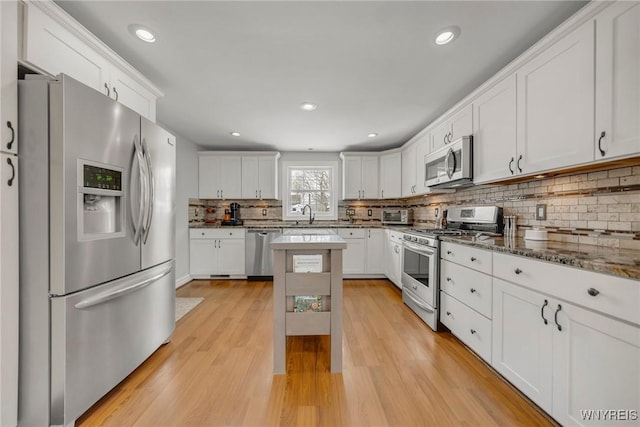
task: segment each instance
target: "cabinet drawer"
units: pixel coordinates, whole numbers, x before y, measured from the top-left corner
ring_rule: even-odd
[[[245,231],[244,228],[238,228],[230,229],[226,228],[206,229],[196,229],[190,229],[190,238],[194,239],[198,238],[203,239],[221,239],[226,238],[233,239],[235,238],[240,239],[244,239],[245,235]]]
[[[331,330],[330,325],[330,312],[306,312],[304,313],[290,312],[285,313],[285,333],[287,336],[302,335],[330,335]]]
[[[330,295],[331,281],[330,283],[331,273],[286,273],[285,291],[287,296],[306,295]]]
[[[404,233],[397,231],[390,230],[389,233],[389,239],[395,243],[401,244],[403,241]]]
[[[365,229],[359,228],[338,228],[338,235],[343,238],[347,239],[360,238],[364,238],[365,236]]]
[[[492,330],[492,325],[491,321],[445,293],[441,293],[441,305],[440,318],[441,322],[449,328],[451,332],[482,358],[489,363],[491,363]]]
[[[492,252],[464,245],[447,242],[443,242],[441,248],[441,257],[447,260],[473,269],[488,274],[492,274]]]
[[[491,319],[492,305],[492,277],[448,261],[444,260],[441,263],[441,289],[486,317]]]
[[[640,281],[613,276],[508,254],[495,253],[493,260],[494,275],[508,281],[567,301],[636,324],[640,324]]]

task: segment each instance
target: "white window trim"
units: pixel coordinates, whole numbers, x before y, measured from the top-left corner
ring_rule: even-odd
[[[318,215],[314,212],[316,220],[338,220],[338,201],[339,197],[338,190],[338,161],[282,161],[283,185],[283,191],[282,220],[303,220],[309,216],[303,215],[289,215],[290,207],[290,184],[289,180],[290,174],[290,169],[315,167],[322,168],[330,168],[332,177],[331,182],[331,213],[326,215]]]

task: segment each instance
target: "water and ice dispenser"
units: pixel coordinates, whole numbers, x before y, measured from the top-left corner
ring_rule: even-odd
[[[84,161],[79,161],[79,173],[82,183],[79,189],[78,205],[79,211],[78,232],[80,240],[91,240],[118,237],[124,235],[124,193],[122,187],[122,180],[123,172],[121,168]]]

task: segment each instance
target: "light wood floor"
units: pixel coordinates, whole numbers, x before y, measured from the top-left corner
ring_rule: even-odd
[[[194,281],[178,290],[178,296],[204,296],[204,301],[179,321],[171,342],[162,347],[140,367],[78,420],[77,426],[272,426],[431,426],[552,425],[550,421],[473,355],[450,334],[433,332],[402,304],[400,292],[387,280],[344,280],[344,360],[342,374],[330,374],[329,369],[329,337],[288,337],[287,375],[272,376],[272,282],[223,281]]]

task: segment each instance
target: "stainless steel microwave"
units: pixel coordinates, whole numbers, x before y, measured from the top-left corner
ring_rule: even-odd
[[[412,210],[408,209],[386,209],[382,211],[382,215],[381,222],[384,224],[411,225],[413,222],[413,214]]]
[[[432,187],[447,188],[453,188],[473,185],[473,149],[472,136],[465,136],[425,156],[425,186]]]

